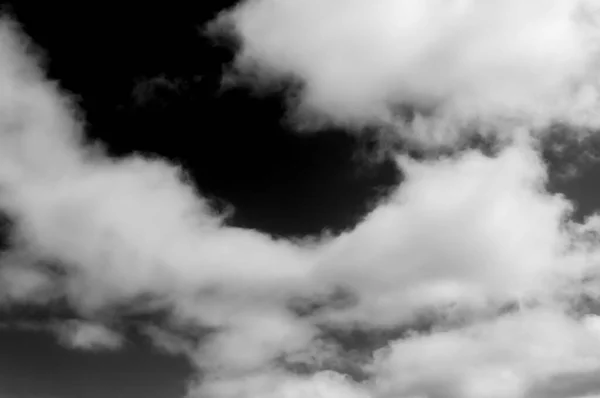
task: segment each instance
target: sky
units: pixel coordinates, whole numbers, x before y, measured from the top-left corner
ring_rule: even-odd
[[[193,398],[575,398],[600,396],[600,221],[599,158],[600,104],[600,1],[588,0],[276,0],[215,1],[115,9],[100,1],[71,6],[20,1],[5,5],[0,30],[0,208],[4,230],[0,259],[0,398],[176,397]]]

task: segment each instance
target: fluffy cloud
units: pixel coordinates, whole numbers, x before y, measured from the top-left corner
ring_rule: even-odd
[[[481,133],[492,130],[503,136],[513,134],[505,126],[514,124],[541,127],[553,122],[567,122],[574,126],[598,126],[598,62],[600,32],[597,23],[600,2],[593,0],[490,0],[401,0],[385,0],[374,3],[361,0],[296,1],[257,0],[245,2],[222,15],[215,29],[233,32],[242,41],[236,62],[237,70],[262,85],[283,79],[299,81],[302,87],[293,99],[303,124],[326,123],[358,127],[368,124],[387,124],[404,126],[398,130],[424,144],[451,143],[464,133],[464,127],[474,127]]]
[[[74,310],[87,317],[97,317],[114,307],[148,299],[154,308],[173,309],[174,322],[189,323],[196,326],[224,330],[212,344],[225,350],[202,349],[231,366],[236,347],[232,345],[237,339],[257,347],[248,354],[248,362],[261,364],[286,351],[287,338],[302,335],[296,328],[297,321],[284,311],[285,299],[299,291],[305,291],[316,252],[283,240],[277,241],[255,231],[223,227],[221,216],[214,214],[185,178],[183,171],[165,161],[138,157],[111,159],[104,155],[101,148],[84,143],[84,136],[76,117],[77,112],[55,85],[47,82],[20,48],[22,38],[11,30],[10,23],[6,22],[0,36],[0,79],[2,126],[0,130],[0,206],[14,222],[11,240],[14,248],[4,254],[0,275],[6,299],[19,302],[43,302],[55,298],[66,299]],[[75,346],[93,345],[97,339],[115,347],[117,339],[97,326],[81,325],[67,333]]]
[[[197,339],[179,338],[157,324],[146,331],[159,347],[186,354],[204,376],[190,387],[189,395],[216,398],[325,398],[454,397],[519,398],[534,393],[557,377],[600,370],[600,344],[596,317],[582,317],[574,307],[585,295],[594,299],[598,296],[598,215],[582,225],[570,220],[571,202],[545,190],[547,171],[532,130],[556,121],[594,128],[596,35],[594,1],[364,1],[247,1],[222,17],[243,40],[237,66],[262,80],[292,76],[302,81],[301,108],[335,123],[358,126],[370,123],[395,125],[400,135],[407,133],[399,124],[410,123],[411,136],[428,145],[446,144],[470,133],[465,124],[494,128],[499,134],[517,138],[493,157],[474,151],[426,161],[397,156],[406,181],[354,230],[318,243],[275,240],[256,231],[226,227],[186,179],[185,172],[164,160],[134,156],[114,160],[86,141],[78,111],[22,51],[22,39],[6,21],[0,34],[0,208],[14,221],[11,248],[0,261],[2,300],[43,304],[60,297],[85,318],[98,319],[121,305],[142,305],[168,312],[167,327],[188,329]],[[67,324],[66,334],[74,346],[118,346],[122,339],[100,323]],[[344,344],[342,336],[358,332],[376,335],[371,347]],[[403,119],[396,110],[405,105],[419,112],[414,118]],[[361,376],[344,376],[350,362]]]
[[[355,230],[340,237],[332,244],[325,265],[318,270],[320,278],[352,287],[363,296],[359,304],[335,315],[370,323],[389,326],[410,318],[420,308],[458,303],[467,304],[475,308],[493,303],[526,302],[534,298],[538,300],[553,300],[553,295],[565,289],[583,275],[593,256],[571,248],[573,226],[567,221],[572,205],[561,196],[548,194],[544,187],[546,176],[545,168],[539,156],[532,149],[524,147],[512,147],[493,159],[473,152],[453,158],[423,163],[399,157],[399,162],[405,175],[405,181],[389,201],[372,212]]]
[[[600,334],[559,313],[535,310],[510,315],[463,329],[416,337],[405,341],[397,341],[377,355],[372,371],[378,375],[376,384],[377,396],[408,396],[421,394],[430,397],[496,397],[500,398],[529,396],[528,392],[541,383],[551,381],[553,377],[563,374],[574,374],[600,370]]]

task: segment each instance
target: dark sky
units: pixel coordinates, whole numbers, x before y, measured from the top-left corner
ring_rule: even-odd
[[[22,24],[25,31],[46,53],[48,73],[78,98],[86,115],[89,137],[103,142],[115,157],[138,152],[166,157],[184,166],[202,193],[214,199],[216,205],[230,204],[236,209],[230,223],[282,236],[300,236],[319,233],[324,229],[339,231],[350,227],[391,187],[402,178],[389,160],[367,165],[364,156],[369,143],[339,131],[316,135],[293,135],[283,124],[284,113],[281,98],[276,95],[258,96],[244,89],[219,90],[221,72],[231,58],[231,50],[201,35],[203,25],[233,1],[162,2],[158,5],[133,8],[104,2],[39,2],[19,0],[6,7]],[[160,354],[133,336],[126,349],[117,353],[83,353],[63,348],[46,333],[0,330],[0,397],[51,398],[169,398],[182,396],[190,369],[183,359]],[[600,197],[596,187],[597,166],[589,164],[577,178],[555,180],[553,186],[581,202],[581,214],[589,212]]]

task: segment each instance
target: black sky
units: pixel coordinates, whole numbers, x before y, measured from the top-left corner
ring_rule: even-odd
[[[236,210],[232,223],[284,235],[317,234],[326,226],[337,230],[349,227],[356,221],[356,217],[377,194],[377,187],[391,185],[398,177],[391,161],[366,170],[358,164],[357,149],[364,144],[341,131],[316,136],[296,135],[286,132],[281,120],[284,115],[281,95],[257,96],[245,89],[221,90],[222,71],[231,57],[230,50],[204,34],[204,24],[231,1],[196,2],[204,6],[181,5],[126,9],[121,6],[116,10],[103,4],[92,2],[73,7],[27,5],[20,1],[12,8],[27,32],[48,54],[48,70],[65,88],[79,96],[89,123],[88,134],[107,144],[110,152],[120,155],[135,152],[160,155],[183,165],[204,194],[233,205]]]

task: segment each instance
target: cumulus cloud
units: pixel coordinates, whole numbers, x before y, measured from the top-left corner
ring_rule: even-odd
[[[474,308],[506,302],[526,303],[532,299],[552,301],[556,293],[566,290],[584,274],[594,255],[571,249],[573,225],[567,220],[572,206],[563,196],[547,194],[544,187],[547,176],[541,159],[533,150],[525,147],[510,147],[494,159],[473,151],[455,158],[425,162],[418,162],[402,157],[398,160],[406,179],[388,203],[375,210],[354,230],[338,238],[331,246],[325,265],[318,271],[322,278],[353,287],[362,297],[359,305],[337,312],[334,316],[389,326],[411,318],[419,308],[459,303],[466,304]]]
[[[538,128],[557,121],[588,129],[597,125],[594,66],[596,54],[595,1],[369,1],[257,0],[245,2],[220,17],[242,40],[236,66],[261,82],[289,77],[303,82],[298,104],[314,118],[354,127],[372,123],[387,125],[428,145],[449,144],[475,130],[484,133],[489,128],[513,140],[494,156],[472,150],[424,162],[400,154],[396,161],[406,177],[402,184],[352,231],[320,242],[275,240],[257,231],[228,227],[195,190],[183,170],[165,160],[135,156],[110,159],[99,146],[86,141],[79,111],[23,50],[24,38],[5,20],[0,33],[0,207],[13,221],[10,248],[0,259],[0,300],[44,305],[60,298],[88,322],[64,324],[62,331],[73,347],[119,347],[123,338],[101,322],[117,315],[122,306],[164,310],[167,320],[144,330],[160,348],[187,355],[201,373],[188,395],[215,398],[323,397],[384,398],[515,398],[531,396],[556,379],[600,371],[598,322],[581,303],[599,296],[598,238],[600,215],[580,224],[569,218],[573,207],[566,198],[546,191],[547,169],[539,150],[543,143],[533,138]],[[187,330],[192,338],[179,336],[168,328]],[[360,334],[374,336],[368,342],[351,339]],[[412,117],[397,110],[406,106],[413,110]]]
[[[222,216],[213,212],[188,181],[183,170],[163,160],[135,156],[113,160],[104,154],[101,147],[86,143],[77,111],[57,86],[45,80],[42,73],[23,51],[23,39],[6,20],[0,36],[0,81],[2,126],[0,130],[0,206],[13,222],[10,240],[11,248],[3,253],[0,263],[0,277],[3,299],[9,303],[50,304],[59,299],[67,302],[74,312],[87,319],[107,320],[123,306],[170,310],[173,325],[219,332],[206,338],[207,343],[185,348],[199,366],[231,372],[260,366],[290,351],[298,350],[310,341],[315,333],[313,325],[296,318],[284,307],[288,298],[310,289],[310,275],[318,251],[311,242],[304,245],[271,238],[256,231],[224,227]],[[120,337],[100,323],[86,323],[68,324],[58,331],[74,348],[119,347]],[[173,349],[163,335],[148,333],[164,348]]]
[[[600,33],[598,29],[599,3],[594,0],[482,0],[385,0],[374,3],[360,0],[300,1],[256,0],[244,2],[223,14],[212,29],[232,33],[239,38],[241,47],[236,60],[237,71],[263,86],[282,79],[299,83],[301,88],[293,93],[294,112],[300,115],[302,123],[313,127],[328,124],[359,127],[370,124],[403,126],[397,130],[423,144],[446,144],[454,142],[468,126],[481,133],[494,131],[504,137],[514,134],[505,126],[542,127],[555,122],[565,122],[578,127],[598,126],[598,62]]]
[[[596,330],[590,330],[581,324],[558,313],[536,310],[525,311],[462,329],[422,336],[404,341],[396,341],[376,355],[373,372],[378,375],[376,384],[377,396],[410,396],[414,394],[424,394],[429,397],[525,397],[537,384],[550,381],[556,375],[585,372],[599,369],[599,347],[600,336]]]

